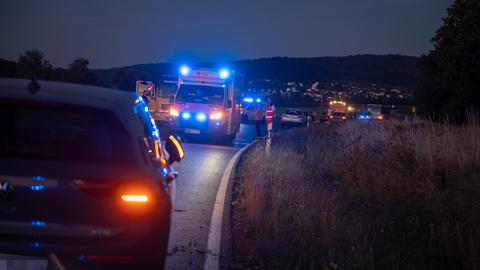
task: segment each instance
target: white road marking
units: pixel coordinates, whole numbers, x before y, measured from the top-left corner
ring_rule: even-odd
[[[212,214],[208,237],[206,259],[204,265],[204,269],[211,270],[215,270],[219,269],[219,258],[221,254],[220,245],[221,247],[221,233],[223,216],[226,196],[229,182],[239,160],[244,151],[258,141],[254,141],[242,148],[231,158],[225,169],[219,185]]]

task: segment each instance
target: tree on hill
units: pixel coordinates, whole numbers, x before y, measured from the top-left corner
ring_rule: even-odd
[[[41,51],[34,49],[30,50],[27,50],[24,55],[19,55],[18,66],[18,76],[22,78],[30,78],[35,75],[39,79],[47,79],[51,74],[53,68],[49,61],[44,59],[44,55]]]
[[[97,82],[97,75],[89,71],[88,64],[89,66],[89,61],[86,59],[82,57],[78,57],[70,64],[66,76],[67,81],[75,83],[84,84],[96,84]]]
[[[0,59],[0,77],[13,78],[15,78],[17,75],[17,63],[15,62],[2,59]]]
[[[414,93],[417,102],[420,106],[421,111],[438,119],[446,117],[456,120],[464,120],[466,109],[480,109],[480,2],[476,0],[456,0],[448,10],[448,14],[443,20],[443,24],[437,31],[435,36],[432,40],[434,48],[429,54],[422,57],[419,62],[422,74]]]

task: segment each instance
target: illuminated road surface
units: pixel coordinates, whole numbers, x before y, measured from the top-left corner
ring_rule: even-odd
[[[197,144],[189,143],[185,143],[186,153],[186,157],[180,164],[176,164],[175,168],[179,171],[180,175],[177,179],[169,245],[169,254],[166,261],[166,269],[203,269],[211,217],[218,187],[226,165],[237,150],[253,140],[255,136],[255,127],[252,125],[242,125],[240,134],[237,135],[234,145],[230,146],[223,146],[198,143]]]

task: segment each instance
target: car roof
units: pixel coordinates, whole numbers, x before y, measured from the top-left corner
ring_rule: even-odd
[[[45,81],[37,80],[40,87],[34,94],[30,93],[26,86],[32,81],[24,79],[0,79],[0,98],[8,98],[32,100],[51,102],[56,102],[66,104],[104,108],[111,108],[113,104],[120,104],[124,105],[129,104],[138,96],[137,93],[125,91],[106,88],[87,85],[83,85],[59,82]]]

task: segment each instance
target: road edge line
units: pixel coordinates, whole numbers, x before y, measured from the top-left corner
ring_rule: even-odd
[[[223,215],[225,208],[225,200],[227,195],[227,191],[232,175],[233,170],[235,170],[242,154],[259,140],[255,140],[242,148],[234,154],[227,165],[222,176],[217,192],[211,219],[208,237],[206,258],[203,269],[212,270],[219,269],[220,265],[219,261],[220,253],[222,224],[223,220]]]

